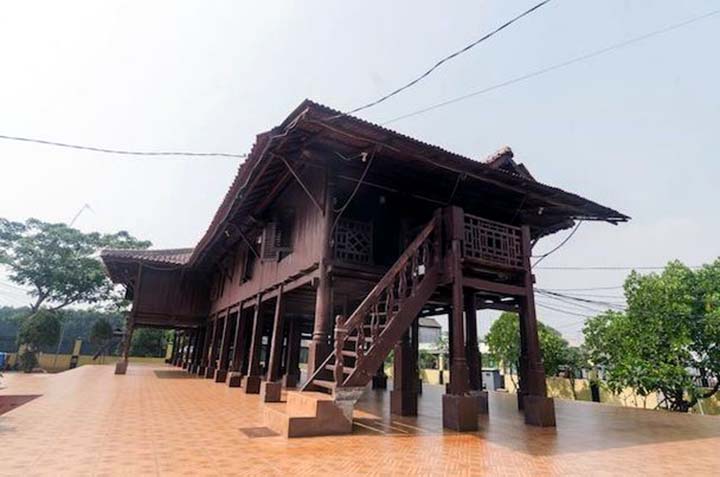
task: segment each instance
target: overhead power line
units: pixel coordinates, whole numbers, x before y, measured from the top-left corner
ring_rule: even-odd
[[[547,257],[558,250],[566,244],[573,236],[577,231],[582,223],[582,221],[579,221],[574,228],[567,237],[563,240],[555,247],[546,253],[539,256],[535,263],[530,267],[533,268],[539,263]]]
[[[549,3],[552,0],[544,0],[498,27],[477,40],[460,49],[436,62],[433,66],[419,76],[400,87],[376,100],[350,110],[340,115],[350,115],[371,108],[412,87],[430,75],[445,63],[457,57],[494,36],[514,23],[526,16],[532,13]]]
[[[578,56],[510,79],[481,89],[434,104],[425,107],[390,119],[379,124],[386,125],[440,108],[505,87],[584,61],[594,58],[631,45],[653,37],[661,35],[714,16],[720,14],[720,9],[718,9],[660,29],[648,32],[643,34]]]
[[[548,270],[584,271],[614,271],[621,270],[619,271],[636,270],[662,270],[666,268],[666,266],[544,266],[537,269]],[[702,268],[702,265],[695,265],[691,266],[687,266],[687,268],[694,269]]]
[[[247,154],[211,152],[162,151],[141,151],[117,149],[81,145],[58,142],[41,139],[4,135],[0,135],[0,139],[22,142],[33,143],[73,149],[121,155],[136,156],[170,156],[193,157],[221,157],[246,158]]]

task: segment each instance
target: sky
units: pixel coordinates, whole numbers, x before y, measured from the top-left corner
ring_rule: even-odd
[[[491,0],[447,2],[409,0],[350,2],[328,1],[299,2],[81,1],[47,1],[6,2],[0,16],[0,133],[109,148],[244,153],[253,145],[255,135],[276,125],[306,97],[344,111],[378,98],[420,74],[437,60],[471,42],[537,2]],[[539,181],[578,193],[633,217],[628,224],[584,223],[570,241],[536,268],[538,289],[620,287],[627,270],[552,270],[544,267],[589,266],[622,267],[659,266],[674,258],[696,266],[719,256],[718,196],[720,135],[720,61],[720,14],[576,64],[388,125],[403,133],[480,160],[507,144]],[[83,231],[128,231],[160,248],[193,246],[202,236],[236,172],[240,160],[229,158],[132,158],[0,140],[0,217],[22,221],[29,217],[68,223],[85,204],[89,205],[74,224]],[[720,8],[718,1],[556,0],[443,67],[417,86],[359,116],[380,123],[450,98],[469,93]],[[538,296],[538,303],[566,311],[538,307],[538,317],[576,343],[581,340],[582,316],[591,312]],[[0,304],[16,305],[28,300],[0,275]],[[538,242],[536,255],[551,249],[568,234],[564,232]],[[590,292],[618,302],[621,289]],[[486,330],[495,314],[481,312],[480,331]]]

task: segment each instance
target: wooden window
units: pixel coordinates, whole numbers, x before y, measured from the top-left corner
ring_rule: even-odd
[[[245,252],[243,259],[243,266],[241,275],[240,279],[240,283],[246,282],[252,279],[253,271],[255,264],[256,260],[256,256],[254,252],[248,248]]]
[[[284,256],[292,252],[292,237],[295,218],[294,208],[284,208],[277,213],[272,221],[267,223],[263,231],[262,246],[262,258],[266,260],[279,260]]]

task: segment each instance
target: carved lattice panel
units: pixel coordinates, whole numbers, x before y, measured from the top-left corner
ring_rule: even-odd
[[[523,268],[521,228],[511,226],[465,214],[465,257],[492,264],[515,268]]]
[[[372,223],[345,219],[341,219],[338,223],[335,232],[335,258],[341,261],[367,264],[372,263],[372,259],[373,243],[372,239],[373,235]]]

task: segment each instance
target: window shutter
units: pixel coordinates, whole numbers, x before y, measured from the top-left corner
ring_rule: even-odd
[[[262,245],[262,257],[264,260],[277,259],[278,255],[278,251],[275,245],[277,238],[277,222],[273,221],[268,223],[265,227],[263,234]]]

